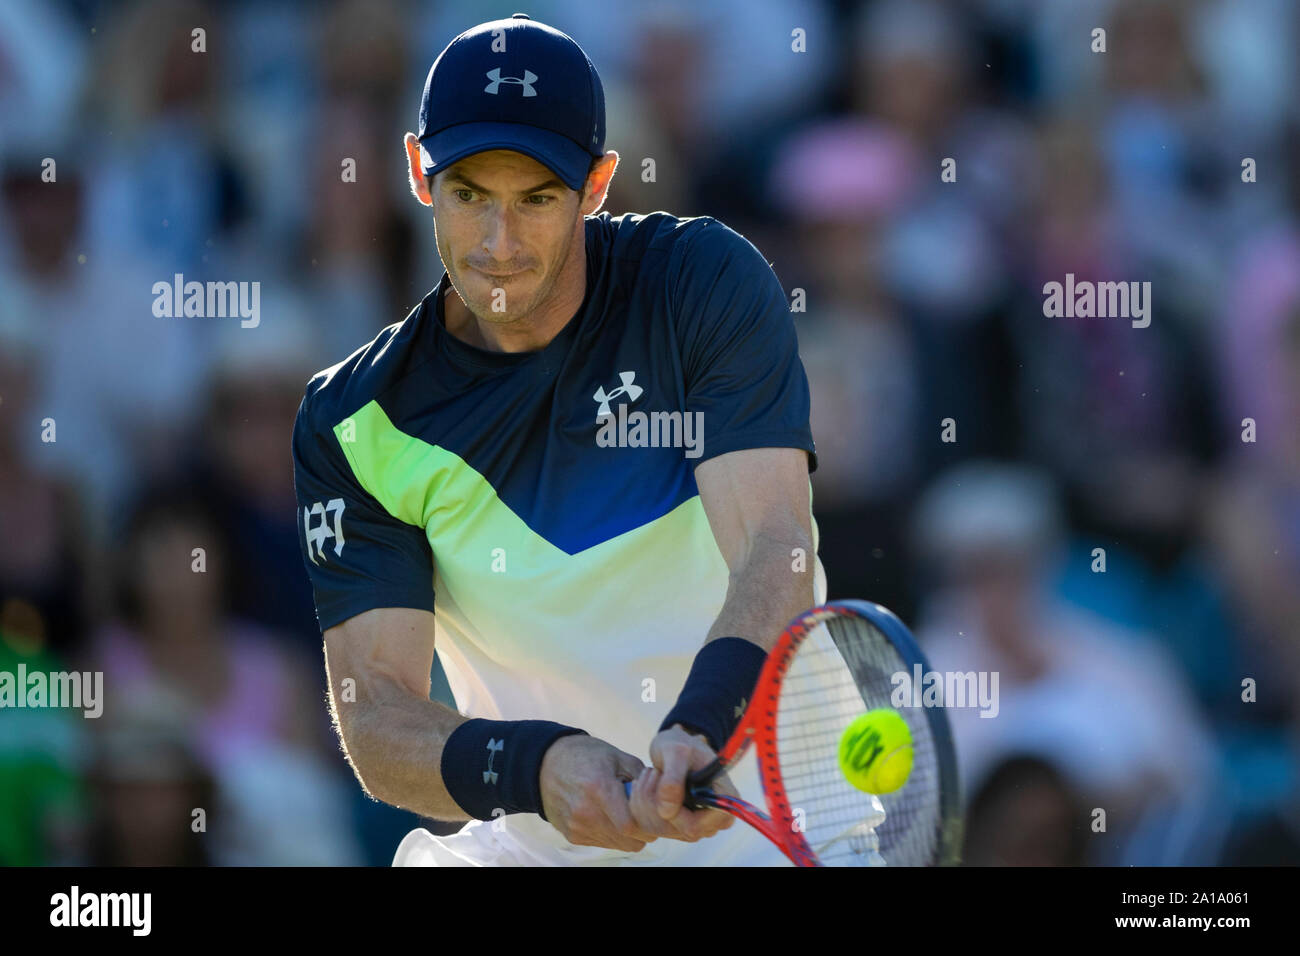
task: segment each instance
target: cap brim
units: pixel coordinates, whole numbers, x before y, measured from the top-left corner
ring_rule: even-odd
[[[579,192],[585,182],[593,156],[580,146],[562,135],[530,126],[513,123],[489,123],[479,122],[453,126],[421,139],[421,164],[425,175],[435,174],[467,156],[496,149],[516,151],[529,156],[550,169],[571,189]]]

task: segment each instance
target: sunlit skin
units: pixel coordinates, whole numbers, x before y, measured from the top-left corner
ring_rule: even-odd
[[[448,332],[470,345],[490,351],[523,352],[543,348],[571,320],[582,304],[586,289],[585,216],[595,214],[603,204],[618,160],[618,153],[609,150],[589,173],[581,193],[566,187],[548,167],[521,153],[500,149],[472,155],[435,174],[430,189],[420,168],[418,138],[412,133],[405,134],[412,193],[433,211],[437,247],[457,294],[445,298],[445,321]]]

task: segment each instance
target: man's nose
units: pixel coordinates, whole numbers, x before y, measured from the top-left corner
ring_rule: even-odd
[[[491,215],[483,241],[483,249],[497,262],[508,262],[514,258],[514,237],[515,225],[512,214],[508,209],[501,208],[494,211]]]

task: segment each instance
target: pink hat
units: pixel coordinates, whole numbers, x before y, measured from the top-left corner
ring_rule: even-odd
[[[903,137],[883,125],[854,119],[828,121],[800,130],[778,149],[768,185],[773,202],[786,214],[800,220],[842,222],[886,215],[899,207],[910,193],[915,175],[914,152]]]

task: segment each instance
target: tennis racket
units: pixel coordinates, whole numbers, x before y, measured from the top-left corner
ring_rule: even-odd
[[[688,776],[686,806],[691,809],[716,808],[732,814],[767,837],[797,866],[950,865],[958,862],[962,823],[959,808],[955,757],[947,718],[942,707],[894,707],[910,728],[914,749],[913,767],[906,783],[893,793],[872,796],[849,783],[838,766],[839,737],[854,718],[870,710],[891,706],[895,674],[929,671],[928,663],[904,624],[890,610],[868,601],[846,600],[822,605],[802,614],[788,625],[770,652],[740,723],[710,765]],[[758,762],[766,812],[746,800],[710,789],[711,782],[737,764],[752,746]]]

